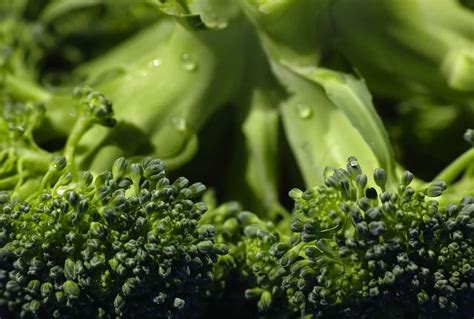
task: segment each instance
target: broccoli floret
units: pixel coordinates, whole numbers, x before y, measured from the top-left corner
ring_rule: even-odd
[[[283,268],[278,264],[278,258],[281,257],[281,253],[286,251],[287,244],[285,244],[287,238],[279,234],[274,225],[270,222],[265,222],[259,219],[255,214],[248,212],[241,212],[237,217],[243,229],[243,235],[239,243],[240,249],[244,251],[244,257],[241,267],[242,275],[248,279],[250,287],[254,285],[257,287],[246,289],[245,294],[246,299],[254,299],[258,300],[257,305],[259,310],[263,312],[267,311],[271,308],[272,311],[278,310],[281,314],[284,308],[284,302],[282,290],[278,284],[281,276],[284,272]]]
[[[260,219],[256,214],[243,210],[240,204],[236,202],[228,202],[216,208],[212,208],[203,217],[202,222],[214,225],[216,230],[216,242],[225,244],[228,248],[228,255],[220,256],[215,268],[216,275],[220,280],[220,299],[224,302],[228,300],[239,300],[228,306],[251,317],[258,316],[260,312],[273,318],[285,318],[291,313],[285,309],[288,305],[284,291],[280,284],[285,270],[279,264],[279,259],[286,250],[289,244],[288,227],[279,229],[271,222]],[[210,312],[219,311],[219,305],[212,305]]]
[[[447,186],[443,181],[435,181],[425,186],[413,186],[414,175],[406,170],[398,182],[390,181],[384,169],[376,169],[372,177],[375,187],[369,183],[356,158],[350,157],[346,169],[327,168],[324,175],[325,184],[303,191],[296,189],[290,190],[290,196],[295,202],[289,230],[261,220],[251,212],[241,212],[239,205],[223,205],[208,215],[206,221],[217,225],[218,240],[229,244],[229,254],[221,258],[232,263],[218,264],[224,279],[232,273],[229,269],[237,269],[241,279],[237,286],[245,288],[240,293],[255,304],[259,311],[268,316],[287,318],[301,316],[328,318],[340,317],[345,318],[376,317],[380,312],[389,309],[387,316],[395,318],[406,317],[434,318],[438,317],[467,318],[474,312],[472,305],[474,294],[472,287],[474,276],[473,232],[474,200],[473,196],[465,196],[458,205],[442,205],[438,202]]]
[[[7,98],[0,101],[0,144],[1,150],[0,173],[0,190],[15,191],[15,197],[26,198],[35,188],[47,171],[52,160],[56,154],[48,151],[38,146],[33,133],[45,115],[45,107],[40,103],[15,101]],[[71,103],[75,106],[71,110],[75,116],[75,120],[71,125],[71,131],[61,152],[66,158],[71,171],[77,170],[74,159],[77,147],[84,134],[96,125],[106,127],[115,126],[114,116],[111,101],[102,94],[87,87],[76,87],[72,95]]]
[[[472,313],[474,271],[472,267],[474,262],[472,217],[474,213],[473,198],[468,196],[458,205],[451,205],[441,210],[437,201],[428,198],[440,196],[447,186],[444,182],[437,181],[424,188],[416,189],[410,186],[414,175],[405,171],[395,192],[387,191],[385,170],[376,169],[373,177],[377,187],[370,187],[356,159],[350,158],[346,169],[336,169],[327,174],[324,186],[314,187],[304,192],[294,188],[289,195],[296,201],[291,226],[296,239],[280,260],[286,271],[282,284],[287,291],[290,304],[303,315],[309,314],[315,317],[348,317],[375,316],[382,311],[392,318],[420,316],[425,318],[440,317],[468,318]]]
[[[212,268],[218,257],[226,252],[225,247],[214,243],[215,229],[209,225],[197,225],[207,205],[196,200],[206,188],[200,183],[190,184],[186,178],[178,178],[173,182],[168,179],[162,161],[148,158],[139,163],[129,164],[123,157],[116,160],[111,170],[94,176],[89,172],[74,174],[69,171],[64,157],[57,157],[48,172],[63,174],[54,182],[51,174],[46,174],[40,188],[25,200],[15,200],[5,193],[1,194],[0,233],[0,306],[23,318],[75,318],[80,315],[104,318],[127,317],[174,318],[189,317],[203,305],[203,300],[209,296],[213,278]]]

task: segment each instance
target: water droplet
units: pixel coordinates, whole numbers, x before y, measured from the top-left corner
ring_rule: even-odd
[[[197,62],[193,60],[189,54],[187,53],[183,53],[181,57],[182,63],[183,68],[187,71],[195,71],[197,68]]]
[[[173,117],[171,120],[172,124],[176,127],[177,130],[182,132],[186,130],[187,124],[185,119],[181,117]]]
[[[156,67],[160,66],[162,62],[161,60],[157,58],[158,59],[154,59],[151,63],[152,66]]]
[[[300,104],[302,103],[296,105],[297,109],[297,110],[299,117],[303,119],[307,119],[307,118],[311,117],[312,113],[312,111],[311,107],[305,104]]]

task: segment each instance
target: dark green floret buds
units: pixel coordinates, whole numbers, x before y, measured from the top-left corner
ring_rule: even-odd
[[[271,249],[265,252],[265,246],[255,247],[252,253],[258,256],[272,255],[274,259],[272,271],[279,274],[273,282],[257,282],[248,295],[272,291],[286,294],[286,299],[292,312],[288,316],[297,314],[314,318],[375,318],[388,309],[386,316],[392,318],[470,318],[474,312],[474,267],[474,228],[472,223],[474,216],[474,198],[467,196],[458,204],[441,208],[438,202],[428,197],[439,197],[447,187],[443,181],[435,181],[427,187],[418,189],[411,186],[413,174],[404,172],[397,186],[388,180],[384,170],[376,169],[373,176],[378,188],[371,188],[356,159],[352,157],[348,161],[347,170],[331,169],[332,174],[326,174],[326,185],[314,187],[305,191],[294,189],[288,194],[295,202],[291,223],[292,236],[288,246],[278,242],[278,233]],[[252,227],[254,233],[264,233],[264,229]],[[388,184],[397,191],[391,192],[385,189]],[[271,283],[272,290],[264,286]]]
[[[207,208],[203,203],[195,201],[205,190],[204,185],[197,183],[190,185],[187,179],[179,178],[173,183],[168,179],[162,162],[149,158],[131,165],[122,157],[115,161],[111,171],[106,171],[94,177],[88,171],[76,175],[66,172],[57,179],[47,172],[39,190],[24,201],[12,198],[2,193],[0,208],[0,288],[0,309],[22,318],[76,318],[80,315],[95,318],[172,318],[193,317],[211,294],[210,288],[213,283],[213,266],[219,255],[226,253],[225,247],[214,243],[215,229],[210,225],[197,225]],[[67,167],[64,157],[57,157],[51,165],[57,173]]]

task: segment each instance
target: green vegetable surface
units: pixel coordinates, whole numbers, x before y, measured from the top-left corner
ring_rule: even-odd
[[[444,0],[15,0],[0,2],[0,318],[223,318],[379,318],[381,313],[390,318],[473,318],[474,310],[474,14],[472,1]]]

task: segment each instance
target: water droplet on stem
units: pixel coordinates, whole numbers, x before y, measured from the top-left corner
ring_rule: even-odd
[[[296,105],[297,111],[300,118],[305,119],[306,119],[312,116],[312,111],[311,107],[305,104],[304,104],[301,103]]]
[[[191,58],[191,56],[187,53],[183,53],[181,57],[181,59],[182,67],[187,71],[195,71],[197,68],[197,62]]]

